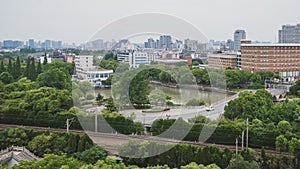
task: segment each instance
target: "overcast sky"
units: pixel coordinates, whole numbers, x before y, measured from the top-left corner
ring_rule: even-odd
[[[0,0],[0,40],[9,39],[25,40],[32,38],[39,40],[51,39],[52,40],[61,40],[65,42],[73,42],[78,43],[87,41],[91,37],[104,26],[122,17],[145,12],[155,12],[169,14],[183,19],[197,27],[201,31],[210,39],[221,40],[233,39],[233,33],[235,29],[245,29],[247,33],[247,39],[258,40],[267,40],[274,41],[278,31],[282,24],[293,24],[300,23],[300,12],[299,8],[300,4],[300,0]]]

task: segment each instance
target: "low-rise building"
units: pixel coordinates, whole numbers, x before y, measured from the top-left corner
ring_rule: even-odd
[[[75,59],[75,69],[77,78],[82,80],[86,80],[94,84],[96,83],[99,84],[99,82],[107,80],[108,77],[112,74],[113,74],[113,70],[106,70],[100,69],[96,66],[93,65],[93,56],[76,56]]]
[[[18,162],[22,160],[29,161],[35,159],[37,160],[40,159],[40,158],[36,156],[24,147],[15,147],[13,146],[6,149],[0,151],[0,162],[2,165],[7,164],[8,167],[12,167],[14,165],[20,163]]]
[[[236,53],[230,54],[224,54],[221,53],[217,54],[209,54],[208,57],[208,67],[210,68],[219,69],[224,68],[222,69],[231,68],[237,68],[237,55]]]
[[[132,51],[120,52],[117,55],[117,60],[121,62],[123,62],[129,64],[131,68],[135,68],[140,67],[138,66],[142,64],[146,65],[150,64],[150,62],[155,60],[155,54],[153,53],[148,54],[148,52],[142,51],[130,50]]]

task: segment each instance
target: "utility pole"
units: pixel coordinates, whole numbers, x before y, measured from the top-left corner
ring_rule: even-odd
[[[67,128],[66,126],[67,130],[67,133],[69,133],[69,129],[72,122],[74,122],[75,119],[73,117],[72,119],[68,119],[66,120],[66,124]]]
[[[242,132],[242,150],[244,150],[244,129]]]
[[[248,118],[246,120],[246,148],[248,148],[248,130],[249,132],[248,127],[249,125]]]
[[[238,153],[238,138],[236,138],[236,156]]]
[[[98,131],[98,119],[97,115],[98,115],[95,111],[95,133],[99,132]]]
[[[69,120],[71,119],[67,119],[66,121],[67,129],[67,133],[69,133],[69,126],[70,128]]]

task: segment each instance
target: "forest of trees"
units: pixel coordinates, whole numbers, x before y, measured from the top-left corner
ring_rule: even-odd
[[[191,129],[184,138],[186,140],[197,141],[203,128],[215,128],[215,133],[206,141],[210,143],[234,145],[236,137],[241,141],[240,135],[245,128],[246,119],[249,119],[249,146],[263,149],[259,153],[249,149],[239,152],[240,156],[227,149],[221,149],[214,146],[206,147],[200,147],[181,144],[158,156],[142,159],[130,159],[124,158],[124,162],[118,162],[106,157],[106,153],[103,149],[93,145],[87,135],[82,136],[71,134],[32,131],[22,128],[0,130],[0,149],[15,145],[24,146],[39,156],[46,156],[41,160],[20,163],[23,168],[35,168],[44,163],[50,163],[54,166],[63,166],[67,168],[98,168],[105,167],[136,168],[140,167],[159,168],[179,167],[184,168],[237,168],[237,166],[244,168],[291,168],[296,168],[295,161],[300,159],[300,100],[287,100],[281,103],[274,104],[270,93],[259,88],[264,88],[264,83],[267,78],[280,78],[276,74],[266,71],[260,71],[252,73],[248,71],[232,69],[225,69],[227,88],[232,89],[240,88],[261,89],[254,92],[245,91],[240,93],[238,98],[229,102],[225,109],[224,115],[219,122],[200,116],[195,117],[186,121],[182,119],[158,119],[153,122],[151,130],[153,135],[158,135],[166,131],[176,122],[184,127],[177,131],[170,130],[167,137],[174,138],[180,136],[179,132],[187,128]],[[118,132],[124,134],[143,134],[144,126],[139,122],[135,122],[129,117],[125,117],[118,113],[118,109],[123,106],[132,103],[134,108],[147,108],[154,96],[150,97],[150,81],[156,81],[169,84],[187,84],[196,83],[202,85],[210,85],[209,70],[184,66],[178,66],[173,69],[161,65],[151,66],[141,65],[139,69],[128,70],[127,66],[117,62],[114,55],[109,54],[99,65],[113,70],[117,73],[104,83],[112,86],[114,98],[105,98],[99,94],[96,98],[89,92],[91,85],[87,82],[71,82],[71,76],[74,71],[74,64],[57,61],[40,63],[31,58],[23,60],[18,56],[15,60],[11,59],[6,63],[1,60],[0,67],[0,123],[4,123],[61,128],[65,128],[66,119],[75,119],[70,129],[82,129],[80,122],[94,121],[95,115],[89,115],[73,106],[83,106],[87,104],[95,104],[94,97],[97,104],[105,107],[102,113],[98,115],[99,124],[98,131],[107,132],[114,132],[107,125],[104,120]],[[298,81],[291,89],[291,94],[299,97],[300,82]],[[154,143],[141,143],[141,149],[152,149],[163,145],[154,145]],[[275,150],[282,154],[277,156],[266,155],[264,148]],[[204,105],[203,101],[195,99],[190,101],[188,105]],[[130,144],[120,148],[120,153],[126,153],[131,150]],[[85,126],[85,130],[96,131],[92,122]],[[127,99],[126,91],[122,90],[122,86],[128,86],[129,94]],[[214,70],[210,74],[218,74],[218,70]],[[190,156],[191,152],[196,156]]]

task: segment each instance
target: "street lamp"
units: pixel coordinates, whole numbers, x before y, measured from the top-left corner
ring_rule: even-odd
[[[143,124],[145,127],[145,118],[146,114],[142,112],[143,120]]]
[[[166,114],[167,119],[170,119],[168,118],[172,115],[169,114]]]

